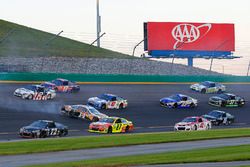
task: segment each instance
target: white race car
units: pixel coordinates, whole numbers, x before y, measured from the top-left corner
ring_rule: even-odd
[[[207,130],[211,129],[211,124],[212,126],[211,122],[204,118],[202,117],[194,116],[192,117],[187,117],[180,122],[175,124],[174,129],[176,131],[184,131],[201,130]]]
[[[56,94],[54,90],[48,89],[47,90],[44,86],[38,85],[30,85],[24,88],[19,88],[14,91],[14,96],[17,96],[23,98],[21,99],[38,100],[49,100],[55,98]]]
[[[92,97],[88,99],[88,105],[90,105],[98,109],[121,109],[126,108],[128,104],[126,99],[123,98],[119,96],[111,94],[101,94],[100,96],[96,97]]]
[[[203,93],[222,93],[226,91],[226,87],[223,85],[222,84],[210,81],[204,81],[206,82],[202,82],[191,85],[190,88],[195,91]]]

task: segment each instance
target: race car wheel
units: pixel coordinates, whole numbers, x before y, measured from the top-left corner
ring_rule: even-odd
[[[119,106],[119,109],[123,109],[124,107],[122,106],[124,106],[122,102]]]
[[[226,107],[226,102],[224,101],[221,102],[221,107]]]
[[[226,125],[230,125],[232,122],[229,120],[227,120],[225,124]]]
[[[197,131],[197,125],[194,125],[194,130]]]
[[[99,121],[99,118],[95,117],[93,117],[92,121],[95,122]]]
[[[178,106],[178,104],[176,103],[174,103],[173,108],[177,108]]]
[[[28,97],[29,100],[33,99],[33,95],[31,93]]]
[[[202,89],[201,92],[201,93],[205,94],[206,93],[206,89]]]
[[[112,127],[109,127],[107,133],[111,134],[112,132]]]
[[[125,131],[126,133],[129,132],[129,126],[126,126]]]
[[[59,137],[62,137],[67,135],[68,134],[68,130],[66,129],[62,130],[59,132]]]
[[[191,103],[190,106],[190,108],[194,108],[195,107],[194,103]]]
[[[37,133],[32,133],[32,138],[38,138]]]
[[[106,109],[106,104],[102,104],[101,107],[101,109]]]
[[[48,100],[50,100],[52,96],[51,95],[50,93],[47,97]]]
[[[223,93],[222,92],[222,90],[220,89],[216,92],[219,94]]]
[[[43,131],[41,132],[39,137],[41,138],[45,138],[47,136],[45,131]]]

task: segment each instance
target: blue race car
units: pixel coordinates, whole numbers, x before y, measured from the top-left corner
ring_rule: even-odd
[[[197,99],[195,99],[186,95],[180,94],[175,94],[168,97],[165,97],[161,99],[160,100],[160,105],[165,107],[174,108],[193,108],[198,105],[196,104],[198,103]]]

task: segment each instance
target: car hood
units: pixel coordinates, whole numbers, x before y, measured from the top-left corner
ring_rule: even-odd
[[[107,101],[103,99],[101,99],[98,97],[92,97],[88,99],[88,101],[98,103],[106,103]]]
[[[159,100],[162,102],[168,103],[172,102],[176,102],[176,100],[171,98],[166,97]]]
[[[31,126],[26,126],[21,129],[23,129],[27,131],[31,131],[40,130],[42,128]]]
[[[212,120],[217,120],[217,118],[213,116],[205,114],[204,116],[203,114],[204,119],[205,117],[206,119],[211,121]]]
[[[15,92],[20,93],[33,93],[33,91],[25,88],[19,88],[15,90]]]
[[[93,126],[106,126],[104,125],[108,126],[112,124],[111,123],[103,122],[94,122],[90,124]]]
[[[221,100],[226,100],[218,96],[213,96],[208,99],[210,100],[218,101]]]
[[[194,122],[180,122],[175,125],[182,126],[183,126],[195,124]]]
[[[203,88],[207,88],[205,86],[198,83],[192,85],[189,87],[194,88],[198,88],[202,89]]]

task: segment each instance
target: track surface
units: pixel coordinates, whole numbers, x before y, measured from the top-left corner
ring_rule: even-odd
[[[217,147],[232,146],[250,144],[250,137],[246,138],[223,139],[188,142],[167,143],[157,144],[150,144],[130,146],[107,148],[90,149],[70,151],[65,151],[45,153],[28,154],[24,155],[4,156],[0,157],[0,167],[14,167],[34,164],[38,164],[58,162],[76,161],[79,160],[94,159],[110,157],[119,156],[124,156],[142,154],[159,153],[163,152],[182,151],[187,150]]]
[[[182,120],[184,117],[189,116],[202,115],[214,109],[220,109],[231,113],[236,116],[236,123],[230,126],[212,127],[215,128],[221,128],[246,127],[250,127],[250,104],[248,103],[250,99],[250,85],[230,85],[226,85],[228,92],[234,93],[244,97],[246,101],[246,105],[241,108],[220,108],[208,105],[208,98],[214,94],[201,94],[190,90],[188,84],[145,85],[81,85],[81,91],[73,94],[65,93],[58,93],[56,98],[54,100],[44,101],[39,101],[25,100],[13,96],[13,92],[17,88],[25,86],[24,84],[0,84],[0,141],[13,140],[20,139],[17,134],[20,127],[27,125],[36,120],[43,119],[53,120],[67,125],[70,129],[69,136],[100,135],[87,132],[89,122],[84,120],[68,118],[68,117],[60,114],[59,111],[62,105],[67,104],[85,104],[89,97],[96,96],[102,93],[111,93],[119,95],[127,99],[129,104],[128,108],[121,110],[102,110],[102,112],[110,116],[118,116],[126,118],[134,123],[135,127],[135,131],[131,133],[149,132],[172,131],[175,123]],[[159,105],[159,99],[176,93],[182,93],[198,99],[198,107],[193,109],[174,109],[164,108]]]

